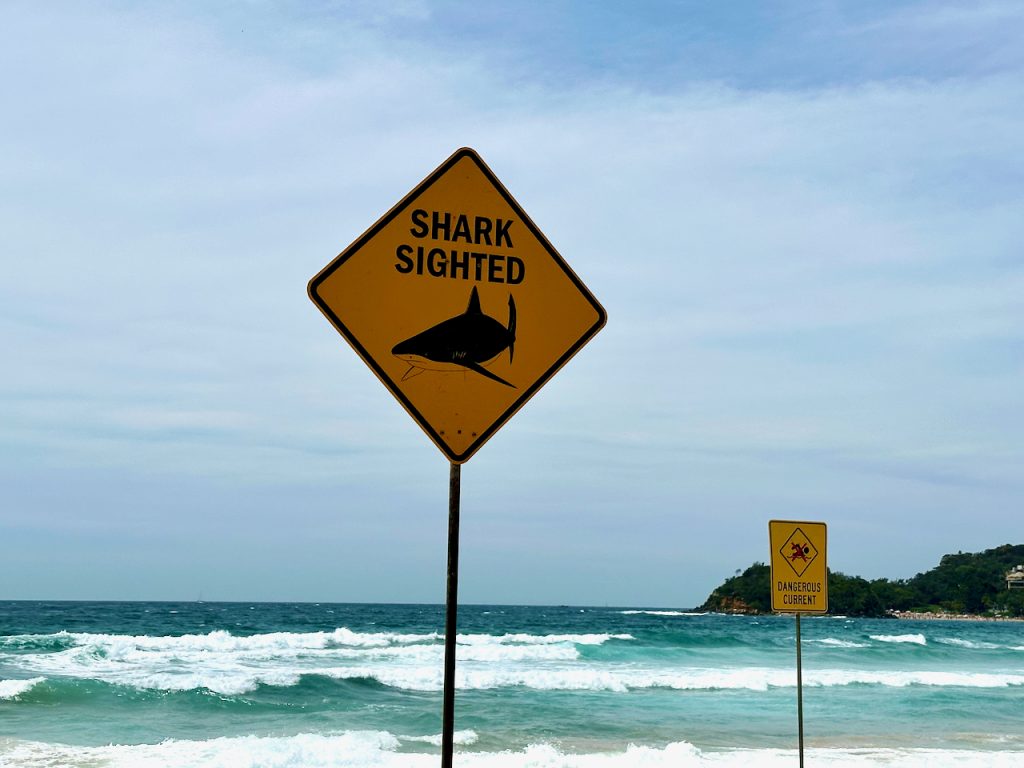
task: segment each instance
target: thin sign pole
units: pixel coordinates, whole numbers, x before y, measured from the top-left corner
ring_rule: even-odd
[[[447,574],[444,670],[442,726],[442,768],[451,768],[453,759],[456,644],[458,573],[459,528],[461,476],[461,464],[450,463],[449,499],[449,524]]]
[[[797,670],[797,692],[798,714],[799,762],[800,768],[804,768],[804,731],[803,712],[802,689],[802,665],[801,642],[801,618],[800,613],[796,613],[796,648]]]

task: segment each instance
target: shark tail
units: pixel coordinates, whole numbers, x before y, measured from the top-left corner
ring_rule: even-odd
[[[509,311],[508,332],[510,337],[509,344],[510,363],[512,362],[514,354],[514,349],[516,325],[516,308],[514,300],[510,293],[509,300]]]

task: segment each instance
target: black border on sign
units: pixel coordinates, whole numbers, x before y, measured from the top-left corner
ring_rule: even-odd
[[[380,219],[309,281],[307,291],[312,301],[452,463],[460,464],[465,462],[502,426],[569,360],[607,323],[607,315],[604,309],[477,153],[472,148],[464,147],[458,150],[406,195]],[[411,202],[430,187],[464,157],[470,158],[500,194],[597,313],[598,320],[488,427],[482,431],[463,453],[454,453],[447,445],[435,429],[407,398],[396,383],[389,377],[317,292],[321,284],[407,208]]]

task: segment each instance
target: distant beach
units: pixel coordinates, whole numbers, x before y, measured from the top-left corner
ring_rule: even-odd
[[[886,614],[893,618],[905,620],[922,620],[988,622],[1024,622],[1024,617],[983,616],[979,615],[932,612],[891,611]]]

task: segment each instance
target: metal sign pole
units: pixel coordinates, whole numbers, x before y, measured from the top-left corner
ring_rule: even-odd
[[[449,501],[449,523],[446,606],[442,728],[442,768],[451,768],[453,756],[456,647],[459,529],[461,470],[461,464],[450,463]]]
[[[802,665],[801,642],[801,618],[800,613],[796,613],[796,648],[797,670],[797,686],[799,749],[799,764],[800,768],[804,768],[804,730],[803,713],[802,690]]]

